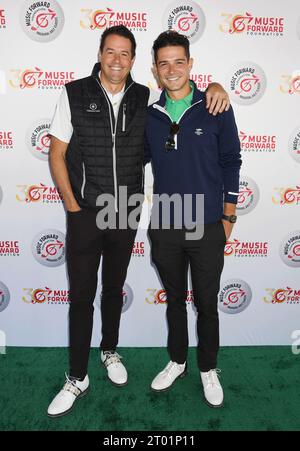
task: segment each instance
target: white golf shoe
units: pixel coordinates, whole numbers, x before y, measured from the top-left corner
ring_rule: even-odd
[[[200,372],[202,382],[203,386],[205,399],[209,406],[214,407],[223,407],[224,396],[222,387],[219,380],[218,375],[222,370],[216,369],[212,369],[207,372]]]
[[[62,416],[70,412],[73,407],[74,403],[76,399],[82,397],[88,393],[89,387],[89,379],[87,374],[83,381],[71,380],[66,374],[66,381],[62,389],[55,397],[49,406],[47,412],[48,416],[53,418]]]
[[[177,379],[185,376],[187,372],[187,366],[186,362],[182,364],[177,363],[172,361],[170,361],[164,369],[156,376],[152,382],[151,387],[154,391],[161,392],[159,391],[164,391],[170,388]]]
[[[125,366],[122,364],[120,359],[122,358],[117,352],[113,351],[101,351],[101,360],[103,364],[107,370],[109,380],[115,385],[120,387],[126,385],[128,381],[128,375]]]

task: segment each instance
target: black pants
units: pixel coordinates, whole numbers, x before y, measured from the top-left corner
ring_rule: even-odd
[[[98,283],[97,274],[99,267],[101,256],[103,257],[102,266],[102,292],[101,305],[102,327],[102,340],[100,346],[101,350],[115,350],[118,341],[120,317],[123,304],[123,289],[136,233],[136,230],[127,229],[121,230],[113,229],[100,230],[96,224],[96,211],[90,210],[83,210],[73,213],[67,212],[67,262],[70,290],[69,331],[70,357],[70,375],[82,379],[87,373],[88,362],[93,324],[93,305]]]
[[[149,234],[152,244],[152,260],[156,266],[167,295],[168,349],[171,360],[181,364],[186,361],[188,349],[188,331],[186,306],[188,265],[190,265],[194,299],[194,303],[198,313],[197,322],[198,346],[197,350],[198,364],[200,370],[205,372],[217,367],[217,355],[219,347],[219,325],[217,301],[217,295],[219,290],[220,278],[224,262],[224,247],[226,238],[222,222],[205,225],[203,237],[199,240],[186,240],[184,230],[149,230]]]

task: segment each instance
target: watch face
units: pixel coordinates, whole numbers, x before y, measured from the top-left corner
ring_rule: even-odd
[[[229,215],[229,220],[231,223],[235,223],[237,219],[237,216],[233,215],[231,215],[230,217]]]

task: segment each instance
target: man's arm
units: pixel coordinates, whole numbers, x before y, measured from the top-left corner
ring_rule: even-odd
[[[224,89],[219,83],[214,82],[210,83],[206,91],[206,108],[209,108],[209,113],[211,113],[215,116],[217,113],[221,113],[228,110],[230,106],[230,102],[229,97],[227,93]]]
[[[236,215],[236,204],[225,202],[224,205],[224,211],[223,213],[227,216]],[[231,235],[234,224],[225,219],[226,220],[222,219],[222,222],[224,227],[226,238],[227,239],[229,239],[230,235]]]
[[[65,160],[66,151],[67,151],[68,144],[60,140],[54,136],[51,136],[51,141],[49,158],[51,171],[57,185],[62,195],[65,205],[67,211],[73,212],[80,211],[81,209],[76,200],[72,189],[69,177]]]
[[[227,216],[236,215],[236,205],[238,201],[239,187],[239,173],[242,162],[241,158],[240,143],[238,132],[232,108],[230,107],[228,111],[222,115],[218,116],[219,128],[219,162],[222,168],[223,174],[224,198],[224,208],[223,213]],[[226,220],[222,220],[225,231],[226,237],[228,239],[232,231],[234,224]]]

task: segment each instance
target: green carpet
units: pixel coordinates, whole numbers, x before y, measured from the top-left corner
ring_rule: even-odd
[[[275,347],[221,347],[218,366],[222,369],[221,380],[225,395],[225,406],[220,409],[212,409],[204,403],[196,361],[196,348],[189,349],[189,371],[187,377],[177,381],[169,391],[162,393],[155,393],[150,390],[150,384],[153,378],[168,362],[167,350],[160,348],[119,348],[119,353],[123,356],[129,375],[129,382],[127,386],[120,388],[113,386],[107,379],[105,370],[98,362],[98,349],[92,348],[90,356],[89,373],[91,388],[87,396],[77,401],[73,411],[65,417],[51,419],[46,416],[47,407],[54,396],[62,387],[67,366],[67,350],[63,348],[24,348],[8,347],[5,354],[0,355],[0,431],[7,431],[39,431],[194,431],[239,431],[252,430],[265,431],[300,430],[300,355],[293,355],[289,346]]]

